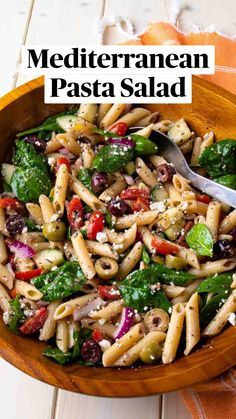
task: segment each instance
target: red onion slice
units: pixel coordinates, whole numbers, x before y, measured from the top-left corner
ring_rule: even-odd
[[[112,137],[114,138],[110,138],[106,141],[110,144],[124,147],[133,148],[135,145],[135,141],[130,138],[127,137],[123,138],[118,138]]]
[[[120,324],[114,334],[114,339],[119,339],[129,331],[133,324],[134,315],[135,315],[134,309],[126,307],[124,309],[123,307]]]
[[[80,308],[75,308],[73,312],[73,317],[74,321],[79,321],[83,318],[89,315],[92,311],[96,311],[99,310],[107,304],[106,302],[99,297],[85,305]]]
[[[63,147],[59,149],[59,153],[68,158],[69,160],[74,159],[75,159],[75,156],[65,148]]]
[[[13,240],[12,242],[8,243],[8,246],[11,252],[15,253],[17,257],[28,258],[34,257],[36,253],[34,249],[26,244],[18,240]]]

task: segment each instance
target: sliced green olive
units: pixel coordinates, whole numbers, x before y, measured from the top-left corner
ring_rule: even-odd
[[[141,351],[139,356],[141,360],[145,363],[151,363],[157,360],[161,357],[162,353],[162,348],[159,344],[154,342],[151,342],[145,346]]]
[[[51,222],[44,225],[43,228],[43,233],[44,237],[51,241],[58,242],[56,241],[61,241],[65,238],[66,232],[67,229],[65,224],[63,222],[59,221],[54,221],[56,222]]]
[[[158,308],[154,308],[147,313],[144,318],[144,323],[148,330],[151,331],[155,331],[164,332],[168,329],[169,321],[169,317],[167,313],[163,310]]]

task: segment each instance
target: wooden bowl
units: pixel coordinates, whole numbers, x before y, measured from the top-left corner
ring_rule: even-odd
[[[145,366],[137,369],[133,368],[120,369],[108,368],[94,368],[76,365],[60,366],[40,354],[45,347],[45,344],[35,340],[14,335],[0,320],[0,353],[4,359],[31,376],[52,385],[71,391],[99,396],[117,397],[143,396],[171,391],[205,382],[209,380],[236,364],[236,327],[228,327],[223,333],[207,342],[204,347],[188,356],[179,358],[173,364],[165,365]],[[154,105],[148,106],[153,110],[159,110],[163,117],[173,119],[184,117],[197,134],[203,135],[207,130],[213,130],[219,139],[228,137],[236,138],[236,126],[235,122],[236,106],[236,98],[229,93],[199,78],[193,78],[193,103],[189,105]],[[67,105],[44,105],[43,100],[43,78],[38,78],[16,89],[0,99],[0,135],[1,147],[0,151],[1,161],[5,161],[13,145],[16,132],[35,126],[46,117],[65,109]]]

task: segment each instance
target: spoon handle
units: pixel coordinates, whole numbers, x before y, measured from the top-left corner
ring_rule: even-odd
[[[229,205],[235,208],[236,208],[236,191],[212,181],[200,175],[195,173],[190,169],[189,168],[188,177],[188,178],[193,185],[194,186],[199,189],[199,190],[204,192],[216,199]]]

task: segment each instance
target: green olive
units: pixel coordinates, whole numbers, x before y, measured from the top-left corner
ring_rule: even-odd
[[[57,242],[58,241],[62,241],[64,238],[66,234],[66,230],[67,230],[66,226],[63,222],[59,221],[54,221],[56,222],[51,222],[44,225],[43,228],[43,233],[44,237],[51,241]]]
[[[147,313],[144,318],[144,323],[148,330],[151,331],[155,331],[164,332],[168,329],[169,323],[169,317],[167,313],[163,310],[158,308],[154,308]]]
[[[155,342],[151,342],[145,346],[141,351],[139,356],[141,360],[145,363],[152,363],[160,358],[162,354],[162,347],[157,343]]]

